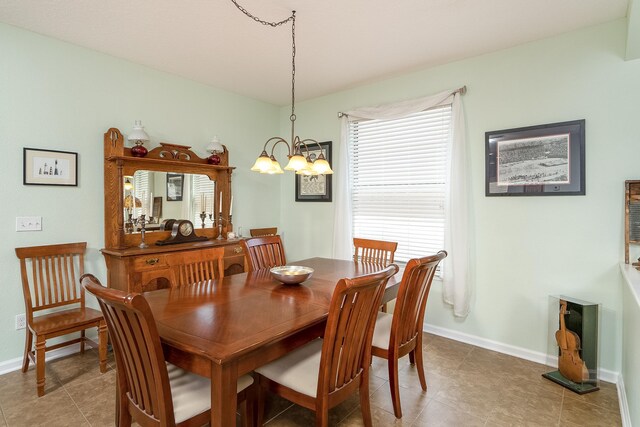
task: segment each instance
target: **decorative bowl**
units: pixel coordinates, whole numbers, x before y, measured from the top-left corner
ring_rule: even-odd
[[[273,278],[285,284],[297,284],[301,283],[310,278],[314,271],[312,268],[301,266],[290,266],[284,266],[274,267],[269,270]]]

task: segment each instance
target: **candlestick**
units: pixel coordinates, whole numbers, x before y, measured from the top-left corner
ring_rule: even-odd
[[[139,248],[147,248],[148,246],[145,242],[145,216],[143,213],[139,218],[140,229],[141,233],[141,243],[139,244]]]

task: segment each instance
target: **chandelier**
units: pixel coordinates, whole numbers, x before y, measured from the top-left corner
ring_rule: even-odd
[[[295,22],[296,12],[292,11],[292,15],[282,21],[274,22],[268,22],[258,18],[239,5],[236,0],[231,0],[237,8],[247,16],[257,22],[267,26],[276,27],[291,22],[292,34],[292,70],[291,93],[291,113],[290,117],[291,127],[291,137],[290,142],[281,137],[272,137],[265,142],[262,152],[250,170],[266,174],[283,174],[283,170],[274,155],[274,148],[282,142],[288,149],[288,162],[284,169],[293,171],[300,175],[321,175],[333,173],[329,163],[326,159],[319,143],[313,139],[301,139],[295,133],[295,76],[296,72],[295,61],[296,54],[295,33]],[[314,159],[310,150],[316,151],[316,144],[319,149],[319,155]],[[269,144],[271,144],[270,153],[268,151]]]

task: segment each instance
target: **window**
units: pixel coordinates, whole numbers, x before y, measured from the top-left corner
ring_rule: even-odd
[[[349,123],[349,161],[351,185],[353,222],[353,236],[381,240],[398,241],[398,246],[394,260],[406,263],[409,259],[435,253],[444,248],[444,214],[447,146],[451,123],[451,105],[446,105],[415,113],[399,119],[387,120],[362,120]]]
[[[152,183],[150,178],[152,174],[150,171],[138,171],[134,174],[133,185],[133,193],[138,200],[140,201],[141,205],[133,209],[133,219],[144,213],[147,214],[149,203],[148,198],[153,190]]]
[[[204,210],[207,214],[204,226],[209,227],[213,226],[213,221],[209,218],[209,214],[213,212],[213,198],[215,186],[215,182],[209,179],[209,177],[205,175],[192,175],[191,178],[192,186],[190,206],[192,207],[191,214],[192,221],[197,227],[201,227],[202,221],[200,215]]]

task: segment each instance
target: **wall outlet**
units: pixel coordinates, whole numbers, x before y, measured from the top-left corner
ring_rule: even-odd
[[[42,231],[42,216],[31,216],[29,217],[16,217],[16,231],[20,232],[21,231]]]
[[[20,314],[15,316],[15,329],[18,330],[25,329],[26,327],[26,314]]]

